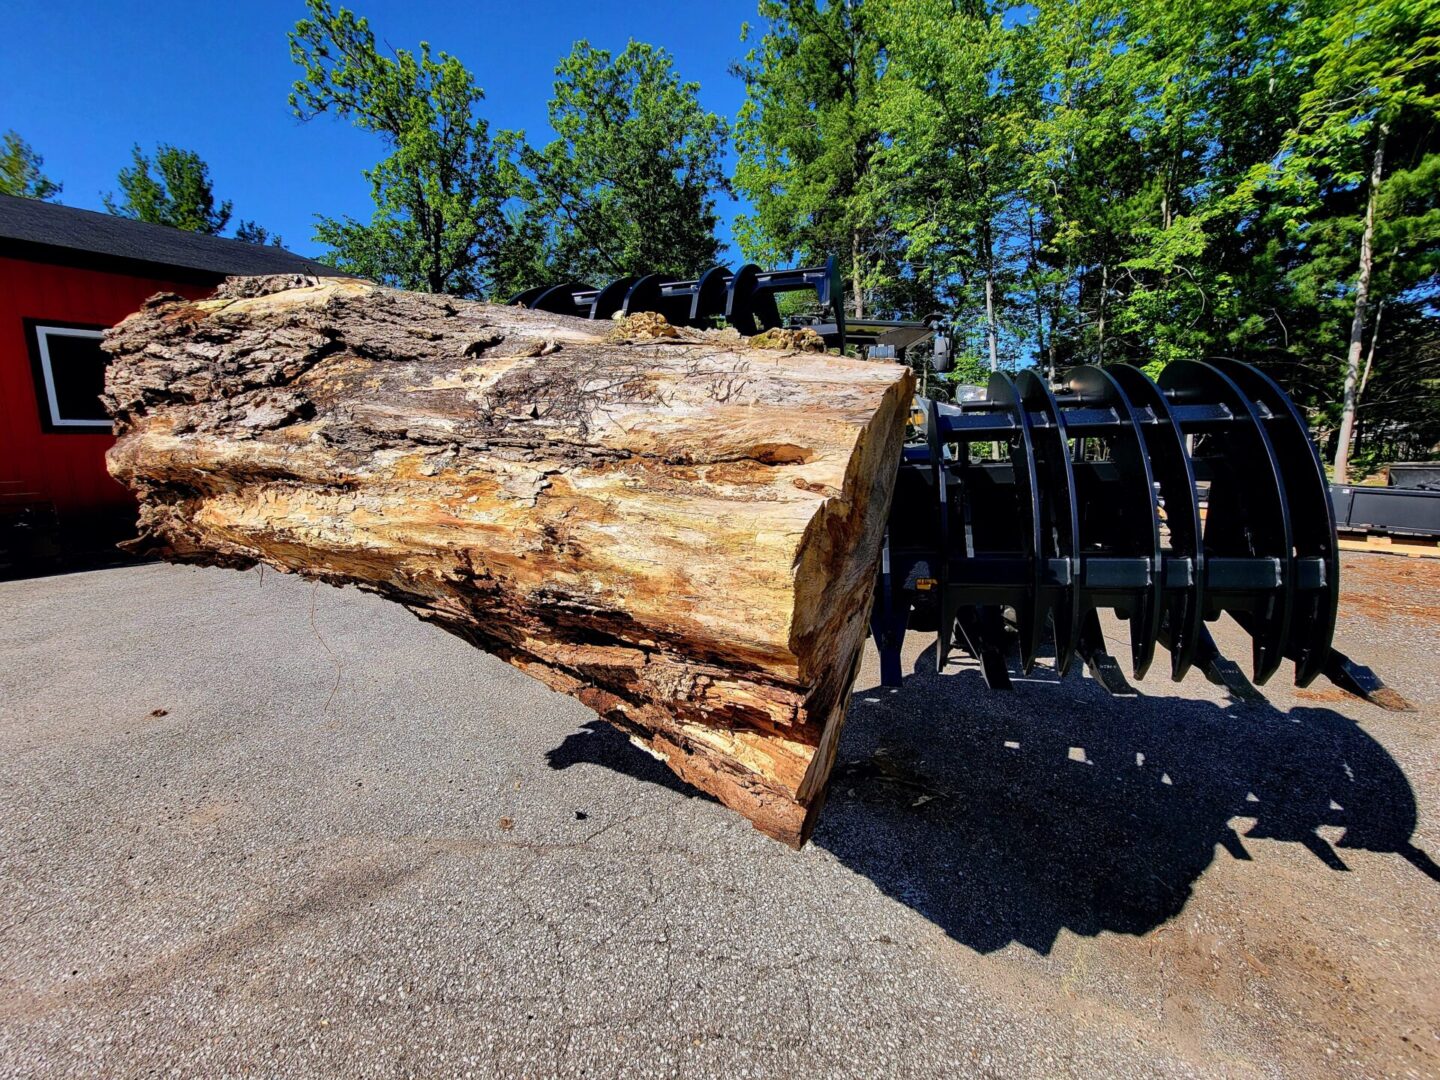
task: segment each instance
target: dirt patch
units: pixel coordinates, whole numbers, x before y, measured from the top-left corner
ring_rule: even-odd
[[[1440,624],[1440,561],[1403,559],[1385,555],[1361,555],[1341,558],[1341,578],[1345,593],[1341,607],[1342,611],[1378,621],[1403,620],[1419,621],[1428,625]]]
[[[1338,689],[1330,688],[1308,688],[1294,690],[1295,696],[1308,702],[1313,702],[1335,704],[1346,704],[1352,702],[1353,698],[1348,694]]]

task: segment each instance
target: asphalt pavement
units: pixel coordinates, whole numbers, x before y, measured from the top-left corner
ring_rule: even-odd
[[[1179,687],[1153,674],[1131,699],[1110,699],[1087,676],[1039,670],[1008,695],[988,692],[968,662],[941,676],[917,640],[903,690],[882,691],[870,652],[851,709],[832,797],[812,845],[795,854],[680,782],[577,704],[379,598],[277,575],[148,565],[0,583],[0,1076],[717,1076],[1440,1076],[1440,561],[1357,555],[1346,558],[1346,610],[1337,640],[1418,706],[1414,714],[1387,713],[1324,688],[1267,687],[1272,706],[1239,704],[1195,674]]]

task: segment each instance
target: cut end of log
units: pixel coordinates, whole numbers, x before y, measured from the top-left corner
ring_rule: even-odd
[[[697,331],[616,339],[610,326],[535,311],[400,292],[351,279],[232,279],[210,300],[158,297],[108,334],[107,401],[120,438],[108,457],[110,471],[141,497],[141,549],[177,561],[236,567],[259,564],[380,593],[586,704],[663,757],[678,775],[748,817],[761,831],[798,847],[808,839],[823,800],[868,618],[871,593],[913,386],[908,368],[804,352],[752,348],[732,335]]]

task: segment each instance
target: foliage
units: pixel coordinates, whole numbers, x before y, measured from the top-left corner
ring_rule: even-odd
[[[760,0],[759,15],[769,23],[764,35],[733,70],[745,82],[746,98],[737,118],[735,189],[749,200],[754,210],[736,219],[736,235],[746,258],[771,266],[797,261],[814,264],[836,254],[850,273],[854,307],[861,315],[904,308],[915,294],[911,275],[902,274],[902,242],[875,182],[874,159],[883,142],[880,121],[881,45],[867,5],[849,2],[817,5],[801,0]]]
[[[283,239],[278,235],[273,235],[263,226],[253,221],[242,219],[236,227],[234,238],[243,242],[259,245],[283,247]]]
[[[329,260],[346,271],[409,289],[470,295],[486,290],[490,264],[507,237],[503,208],[514,182],[505,156],[515,137],[502,131],[492,140],[487,122],[475,113],[484,93],[459,59],[421,42],[418,53],[402,49],[383,55],[368,22],[343,8],[337,12],[326,0],[307,0],[308,14],[289,35],[292,59],[305,70],[289,97],[293,113],[303,121],[331,112],[380,137],[390,154],[366,173],[376,208],[370,222],[319,216],[315,238],[333,249]]]
[[[63,186],[42,173],[43,159],[14,130],[6,131],[0,144],[0,194],[44,200],[56,200]]]
[[[680,81],[668,52],[633,40],[615,57],[581,40],[557,66],[548,120],[558,137],[539,151],[525,146],[515,155],[522,172],[518,192],[523,205],[511,216],[497,276],[511,292],[542,282],[575,279],[602,282],[621,276],[653,271],[693,275],[717,261],[715,194],[726,187],[721,161],[728,134],[724,120],[699,106],[697,83]]]
[[[1344,365],[1361,381],[1360,356],[1368,345],[1370,379],[1383,393],[1358,402],[1357,419],[1372,443],[1384,440],[1398,418],[1392,392],[1412,383],[1415,363],[1433,364],[1433,338],[1414,319],[1419,311],[1433,314],[1440,290],[1440,146],[1440,10],[1432,3],[1385,0],[1365,6],[1316,6],[1300,24],[1301,61],[1310,78],[1299,100],[1299,118],[1269,179],[1291,220],[1290,234],[1305,253],[1287,275],[1297,297],[1317,311],[1321,364],[1309,376],[1323,381],[1336,366],[1336,326],[1351,325],[1350,346]],[[1368,298],[1334,285],[1355,278],[1357,247],[1371,262]],[[1437,434],[1435,380],[1430,380],[1430,419],[1408,415],[1403,423],[1411,435],[1430,430],[1433,445]],[[1344,395],[1329,395],[1317,404],[1321,425],[1336,426]],[[1364,244],[1367,219],[1373,217],[1373,244]],[[1337,477],[1349,451],[1348,442],[1336,458]],[[1377,404],[1392,414],[1374,425]],[[1396,331],[1405,332],[1410,347],[1396,339]]]
[[[144,155],[138,145],[132,149],[132,167],[121,169],[118,175],[120,197],[111,192],[102,198],[110,214],[214,236],[224,229],[232,214],[232,203],[228,200],[217,206],[207,163],[195,152],[161,143],[152,159]]]
[[[983,0],[760,0],[760,39],[737,70],[747,91],[737,125],[736,187],[754,207],[736,226],[746,256],[770,263],[842,253],[854,268],[854,304],[918,315],[938,302],[955,318],[957,354],[988,366],[992,341],[999,365],[1126,362],[1154,368],[1181,357],[1234,356],[1268,367],[1308,410],[1318,435],[1334,440],[1349,337],[1357,306],[1365,309],[1364,356],[1370,371],[1359,401],[1359,453],[1426,454],[1440,450],[1440,398],[1435,371],[1440,277],[1440,5],[1432,0],[1302,0],[1279,6],[1244,0],[1038,0],[1022,5]],[[1386,168],[1375,195],[1374,266],[1368,303],[1357,305],[1358,251],[1375,149],[1384,138]]]

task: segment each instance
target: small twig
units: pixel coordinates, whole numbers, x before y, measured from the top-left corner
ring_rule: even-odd
[[[322,710],[322,714],[326,713],[340,684],[343,665],[320,633],[316,624],[315,615],[316,596],[321,581],[317,579],[314,583],[309,614],[309,619],[312,631],[330,657],[336,668],[335,682]]]

